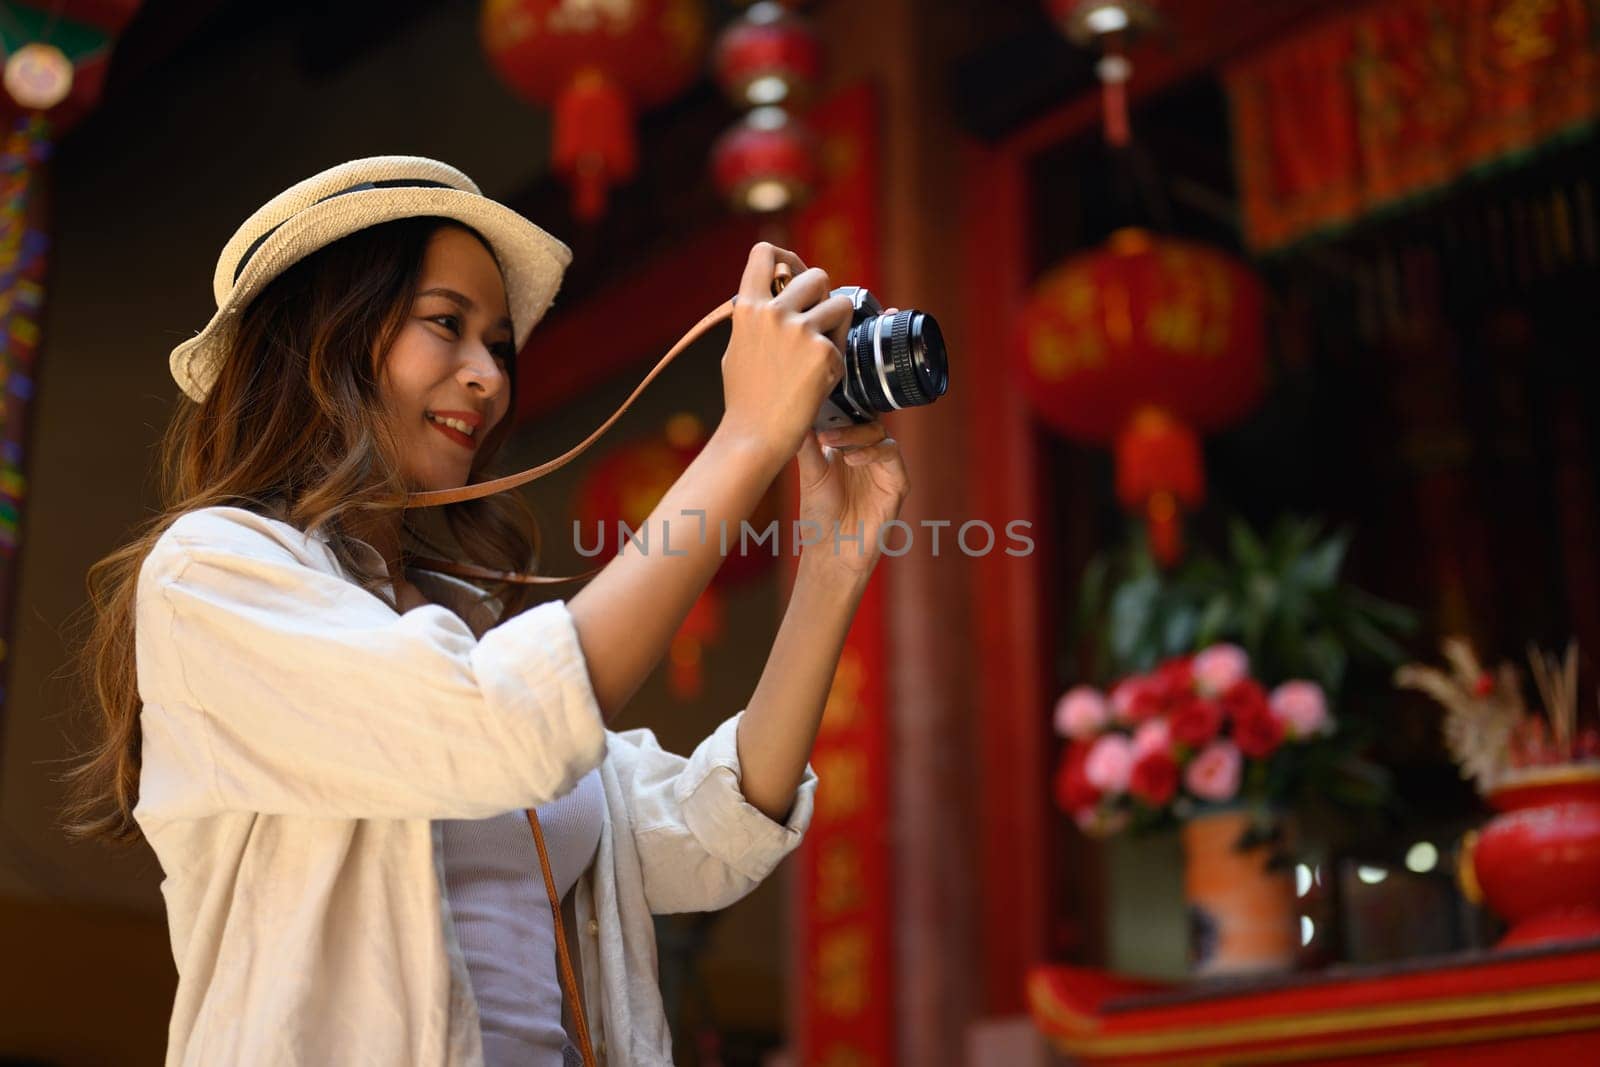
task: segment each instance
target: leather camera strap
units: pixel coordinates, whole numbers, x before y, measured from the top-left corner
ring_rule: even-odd
[[[729,319],[736,301],[735,296],[709,312],[673,345],[611,416],[580,443],[554,459],[521,472],[452,489],[409,493],[405,504],[406,508],[437,506],[488,496],[522,486],[566,465],[593,445],[632,405],[643,390],[686,349],[713,327]],[[553,584],[588,579],[599,573],[600,567],[575,576],[536,576],[514,571],[500,571],[474,564],[416,555],[409,564],[424,570],[441,572],[465,578],[523,584]],[[774,296],[780,293],[792,278],[792,268],[780,262],[775,269],[772,290]]]
[[[560,896],[557,891],[541,826],[534,808],[525,809],[533,835],[551,908],[559,971],[585,1067],[598,1067],[591,1041],[584,1008],[565,935]]]

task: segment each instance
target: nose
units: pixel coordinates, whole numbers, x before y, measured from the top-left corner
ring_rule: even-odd
[[[497,398],[508,386],[507,376],[492,353],[483,346],[472,346],[469,356],[463,360],[457,377],[470,389],[481,396],[490,399]]]

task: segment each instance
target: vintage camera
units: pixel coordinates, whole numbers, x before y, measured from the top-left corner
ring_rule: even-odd
[[[817,432],[844,425],[869,422],[879,414],[932,403],[948,390],[947,354],[941,330],[933,316],[917,310],[899,310],[888,316],[877,299],[863,286],[836,287],[831,294],[850,297],[854,309],[844,349],[845,375],[822,405],[813,427]]]

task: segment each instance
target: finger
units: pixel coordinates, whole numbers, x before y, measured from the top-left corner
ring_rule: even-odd
[[[898,443],[892,438],[886,438],[879,443],[851,450],[843,453],[844,462],[852,466],[857,466],[899,459]]]
[[[741,302],[761,303],[773,299],[772,286],[778,262],[785,263],[797,275],[805,272],[806,266],[795,253],[778,247],[768,242],[757,242],[751,249],[741,280],[738,297]]]
[[[888,437],[887,431],[882,422],[876,419],[866,423],[831,428],[822,434],[822,443],[844,449],[875,444],[884,440]]]
[[[783,290],[780,294],[772,298],[773,304],[795,312],[803,312],[827,298],[830,287],[830,281],[826,272],[819,268],[813,267],[800,272]]]
[[[851,321],[853,314],[853,305],[849,297],[841,295],[824,298],[800,315],[805,322],[819,333],[825,335],[841,350],[845,331]]]

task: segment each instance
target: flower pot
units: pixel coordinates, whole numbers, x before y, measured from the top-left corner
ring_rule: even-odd
[[[1473,838],[1464,843],[1464,871],[1475,876],[1476,886],[1466,885],[1469,897],[1477,887],[1490,907],[1510,925],[1498,946],[1510,947],[1550,941],[1600,937],[1600,764],[1572,764],[1520,770],[1485,797],[1500,812]]]
[[[1185,890],[1189,921],[1189,957],[1191,973],[1204,976],[1271,972],[1293,969],[1299,948],[1299,926],[1292,872],[1271,867],[1273,848],[1269,843],[1239,848],[1251,824],[1251,814],[1243,810],[1227,810],[1199,815],[1185,822],[1181,831],[1185,855]]]

